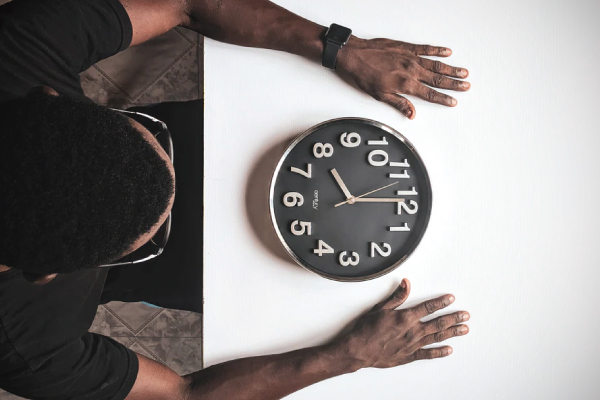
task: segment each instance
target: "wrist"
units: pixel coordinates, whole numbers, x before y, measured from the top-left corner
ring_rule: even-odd
[[[345,46],[338,52],[337,65],[337,69],[341,71],[351,71],[356,63],[357,59],[357,54],[365,41],[365,40],[352,35]]]
[[[353,356],[350,342],[345,338],[338,339],[325,346],[326,350],[337,363],[339,367],[346,371],[342,373],[350,373],[355,372],[365,367],[364,361]]]

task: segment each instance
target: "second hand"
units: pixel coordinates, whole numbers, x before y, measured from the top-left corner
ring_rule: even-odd
[[[363,194],[359,196],[355,196],[355,198],[361,198],[368,195],[373,193],[384,189],[399,183],[399,181],[398,181],[396,182],[395,182],[386,186],[376,189],[367,193]],[[335,207],[339,207],[340,206],[348,203],[348,199],[347,201],[342,202],[335,205]]]

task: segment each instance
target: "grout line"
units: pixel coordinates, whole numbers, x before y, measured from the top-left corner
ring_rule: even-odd
[[[158,361],[165,365],[166,365],[166,361],[164,360],[156,354],[146,346],[140,341],[136,339],[135,341],[134,339],[134,343],[136,343],[151,355]]]
[[[144,323],[141,325],[135,333],[136,338],[137,336],[137,334],[143,330],[145,328],[153,321],[162,313],[163,313],[165,309],[163,308],[162,308]]]
[[[128,329],[129,329],[134,337],[140,332],[142,328],[145,328],[148,324],[150,322],[155,319],[158,315],[164,311],[164,309],[159,310],[149,317],[149,319],[138,329],[137,330],[131,327],[127,321],[120,316],[113,310],[108,306],[104,305],[106,310],[120,322]]]
[[[169,64],[166,68],[155,77],[155,79],[150,82],[137,93],[134,96],[133,103],[140,97],[152,86],[161,78],[178,62],[193,48],[193,44],[192,44]]]

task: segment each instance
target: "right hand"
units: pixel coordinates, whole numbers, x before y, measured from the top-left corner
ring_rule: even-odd
[[[428,59],[421,56],[449,57],[452,52],[449,48],[424,45],[419,45],[387,39],[374,39],[366,40],[353,36],[338,56],[338,69],[348,74],[358,87],[377,100],[387,103],[397,109],[404,115],[410,119],[414,119],[416,114],[414,104],[401,94],[411,95],[433,103],[437,103],[450,107],[456,106],[457,102],[454,98],[434,89],[444,89],[462,92],[469,90],[471,86],[468,82],[460,80],[466,78],[469,73],[465,68],[458,68],[447,65],[437,60]]]
[[[400,310],[394,310],[404,303],[410,292],[410,283],[407,279],[403,279],[402,283],[391,296],[376,305],[367,313],[358,319],[355,325],[349,333],[334,342],[351,360],[358,369],[370,367],[381,368],[388,368],[409,363],[417,360],[438,358],[447,356],[452,353],[452,348],[447,346],[425,349],[423,347],[434,343],[441,342],[452,337],[465,335],[468,331],[468,327],[460,323],[469,319],[469,314],[464,311],[460,311],[438,317],[427,322],[420,322],[422,318],[446,307],[454,301],[454,296],[449,294],[423,302],[413,307]]]

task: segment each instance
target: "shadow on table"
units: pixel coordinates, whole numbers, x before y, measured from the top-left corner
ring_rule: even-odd
[[[271,223],[269,208],[269,188],[274,170],[286,147],[293,139],[297,135],[294,135],[278,142],[259,157],[251,169],[247,183],[245,194],[246,213],[251,226],[256,236],[264,247],[271,253],[289,265],[299,267],[291,258],[283,247]]]

